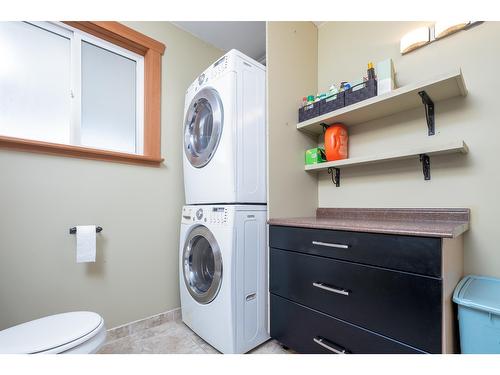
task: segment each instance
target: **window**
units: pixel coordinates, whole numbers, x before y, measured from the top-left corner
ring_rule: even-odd
[[[70,53],[71,49],[69,33],[65,36],[52,33],[21,22],[1,22],[0,27],[0,43],[2,50],[0,73],[0,135],[40,140],[58,143],[69,143],[69,123],[71,111],[70,89],[71,85],[70,62]]]
[[[39,22],[0,22],[0,46],[2,53],[0,64],[0,146],[81,157],[151,164],[159,164],[162,160],[160,154],[160,115],[161,57],[165,48],[163,44],[116,22],[67,22],[63,23]]]
[[[76,125],[76,141],[83,145],[97,148],[110,149],[132,153],[142,154],[143,150],[143,79],[143,56],[123,55],[82,39],[81,46],[81,93],[74,95],[81,98],[80,126]]]

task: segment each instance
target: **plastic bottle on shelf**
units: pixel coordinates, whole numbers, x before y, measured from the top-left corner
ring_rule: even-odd
[[[348,157],[348,135],[347,130],[343,124],[337,123],[333,124],[326,129],[324,136],[324,145],[326,157],[327,161],[331,161],[345,159]]]
[[[307,97],[303,97],[302,100],[302,107],[303,107],[307,106],[308,102]]]
[[[318,93],[316,99],[318,101],[323,99],[326,98],[327,94],[325,93]]]
[[[368,65],[367,73],[368,75],[368,80],[373,79],[375,79],[375,70],[372,62],[369,62]]]
[[[345,91],[351,88],[351,86],[349,82],[343,81],[342,83],[341,81],[340,87],[340,91]]]

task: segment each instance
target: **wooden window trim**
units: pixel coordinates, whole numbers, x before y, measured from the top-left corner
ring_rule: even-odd
[[[155,166],[159,166],[164,160],[161,156],[161,118],[160,114],[161,104],[161,66],[162,56],[165,50],[165,45],[118,22],[108,21],[64,21],[64,23],[136,53],[144,56],[144,155],[131,154],[66,144],[61,144],[4,136],[0,136],[0,147],[17,150],[43,153],[71,157]]]
[[[151,166],[159,166],[164,159],[146,155],[131,154],[127,153],[85,147],[81,146],[62,144],[12,137],[0,136],[0,147],[9,149],[55,155],[95,160],[99,160],[133,164],[137,164]]]

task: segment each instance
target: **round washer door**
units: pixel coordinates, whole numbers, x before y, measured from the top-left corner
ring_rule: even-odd
[[[208,304],[216,297],[220,288],[222,281],[222,259],[219,246],[211,231],[206,227],[201,225],[193,228],[186,238],[183,251],[183,272],[185,285],[191,296],[198,302],[202,304]]]
[[[222,102],[218,93],[215,89],[206,87],[199,91],[192,100],[186,113],[184,132],[184,148],[185,154],[191,165],[197,168],[201,168],[208,164],[215,153],[222,133],[223,123],[223,107]]]

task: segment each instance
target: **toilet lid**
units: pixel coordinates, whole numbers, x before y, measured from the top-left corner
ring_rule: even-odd
[[[52,315],[28,322],[0,331],[0,354],[19,353],[24,353],[31,354],[46,351],[69,343],[89,334],[97,328],[102,323],[102,317],[94,312],[82,311]]]

